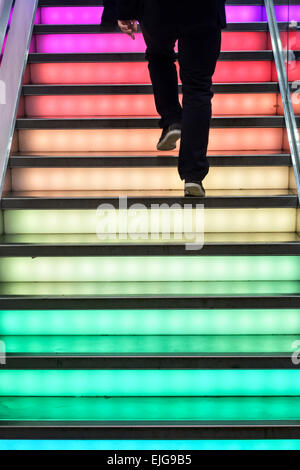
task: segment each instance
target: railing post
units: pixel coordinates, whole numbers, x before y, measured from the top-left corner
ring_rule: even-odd
[[[3,46],[7,29],[11,11],[13,4],[13,0],[0,0],[0,53],[1,53]]]
[[[276,18],[273,0],[264,0],[267,13],[269,27],[278,78],[280,90],[283,106],[286,125],[288,138],[294,170],[299,201],[300,203],[300,147],[299,136],[294,112],[289,85],[283,53],[282,45],[279,32],[278,24]]]
[[[36,11],[38,4],[38,0],[15,0],[13,13],[6,44],[0,68],[0,106],[0,198],[2,194],[4,182],[13,136],[22,86],[24,73],[26,66]]]

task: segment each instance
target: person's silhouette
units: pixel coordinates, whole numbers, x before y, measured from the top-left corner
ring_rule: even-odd
[[[137,29],[137,21],[139,19],[147,47],[146,56],[148,62],[154,93],[156,106],[158,113],[161,117],[160,123],[162,134],[157,146],[158,150],[172,150],[176,148],[176,142],[181,138],[179,162],[179,175],[185,182],[185,194],[191,196],[205,196],[205,191],[202,182],[209,170],[207,151],[212,110],[211,101],[213,96],[212,87],[212,78],[220,52],[221,44],[221,29],[226,26],[225,9],[225,0],[212,0],[205,2],[198,0],[185,0],[184,4],[179,0],[119,0],[118,7],[119,26],[123,32],[133,37]],[[178,56],[180,68],[180,75],[183,87],[183,107],[180,103],[178,92],[178,77],[175,62],[176,56],[174,50],[178,39]]]

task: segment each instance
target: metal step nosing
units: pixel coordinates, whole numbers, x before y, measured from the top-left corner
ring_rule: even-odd
[[[146,62],[145,53],[30,53],[28,59],[28,63],[64,63],[71,62],[90,63],[109,62],[107,63],[116,62]],[[264,50],[262,51],[227,51],[221,52],[219,59],[221,61],[273,61],[274,57],[273,52],[269,50]],[[300,56],[300,51],[294,51],[296,60],[299,60]]]
[[[169,355],[117,355],[89,355],[39,354],[6,354],[6,362],[2,368],[4,370],[55,370],[59,369],[74,370],[95,370],[99,369],[110,370],[118,369],[127,370],[133,369],[142,370],[156,369],[160,370],[195,369],[294,369],[298,369],[297,365],[293,364],[291,354],[287,352],[286,354],[276,354],[260,355],[259,353],[250,355],[221,355],[211,354],[205,355],[197,354],[181,355],[177,354]]]
[[[135,94],[140,95],[142,94],[153,95],[153,90],[152,85],[125,85],[69,85],[65,85],[24,85],[22,90],[23,96],[66,95],[133,95]],[[215,94],[220,94],[261,93],[279,93],[279,85],[275,82],[258,82],[254,83],[221,83],[213,85],[213,90]],[[179,91],[182,92],[182,85],[179,86]]]
[[[300,439],[300,421],[290,421],[255,421],[243,422],[239,421],[191,422],[176,421],[168,422],[113,422],[109,423],[92,421],[91,422],[75,421],[43,421],[39,422],[25,421],[0,421],[0,439],[62,439],[75,440],[84,438],[94,440],[164,440],[179,440],[228,439]]]
[[[240,243],[222,244],[207,244],[197,247],[197,243],[195,240],[195,250],[187,249],[187,243],[151,244],[128,244],[124,243],[116,244],[88,244],[86,245],[73,243],[69,245],[65,244],[53,244],[49,245],[29,244],[0,244],[0,257],[99,257],[108,257],[112,256],[127,257],[134,256],[138,257],[161,256],[165,257],[172,256],[192,257],[215,256],[300,256],[300,242],[244,244]]]
[[[62,309],[67,310],[113,310],[118,309],[122,310],[157,309],[167,310],[170,309],[215,309],[219,308],[224,309],[283,309],[300,308],[300,294],[296,294],[292,293],[279,295],[238,295],[234,296],[230,295],[208,296],[165,296],[151,295],[122,297],[114,296],[86,296],[84,297],[63,295],[57,296],[3,295],[0,296],[1,308],[8,310],[39,310],[43,309],[50,310]]]
[[[16,130],[28,130],[41,129],[50,130],[63,129],[67,130],[92,129],[102,130],[109,129],[159,129],[159,118],[64,118],[19,118],[16,123]],[[284,116],[275,116],[247,116],[213,117],[211,123],[211,128],[221,129],[222,128],[285,128],[285,120]],[[300,115],[296,119],[297,125],[300,126]]]
[[[151,156],[112,157],[98,156],[100,157],[58,156],[18,156],[14,155],[10,157],[9,166],[11,169],[18,168],[116,168],[120,169],[125,168],[175,168],[178,164],[178,156],[151,157]],[[251,166],[262,167],[292,166],[291,156],[287,154],[275,155],[237,156],[239,155],[227,156],[208,156],[209,166],[238,167],[247,167]]]
[[[145,198],[139,197],[135,198],[131,197],[128,198],[128,205],[139,204],[143,204],[146,208],[150,208],[157,204],[161,205],[166,203],[169,207],[173,204],[181,204],[183,208],[187,203],[191,207],[197,207],[198,204],[204,205],[205,209],[214,208],[284,208],[297,208],[298,204],[297,193],[292,195],[274,196],[262,196],[227,197],[185,198],[166,197],[162,198]],[[14,210],[19,209],[51,209],[55,210],[64,209],[96,209],[101,204],[111,204],[114,208],[118,209],[120,204],[120,198],[48,198],[43,197],[39,198],[25,197],[6,197],[4,194],[1,204],[1,210],[10,209]]]

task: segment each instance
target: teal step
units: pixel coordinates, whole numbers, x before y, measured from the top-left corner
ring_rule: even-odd
[[[93,337],[99,348],[101,344],[112,349],[122,344],[135,349],[134,344],[139,344],[138,337],[145,336],[143,340],[145,344],[148,336],[148,347],[153,347],[168,341],[173,344],[168,335],[178,337],[174,343],[190,341],[189,335],[199,336],[202,344],[222,344],[225,340],[229,346],[234,341],[238,344],[255,344],[255,341],[260,341],[258,336],[248,335],[278,335],[270,337],[269,344],[275,344],[275,338],[285,338],[281,335],[296,335],[300,333],[300,309],[279,309],[248,309],[244,308],[236,309],[181,309],[146,309],[132,309],[62,310],[0,310],[0,331],[10,344],[29,344],[28,335],[33,336],[32,342],[40,347],[53,336],[52,342],[59,340],[60,335],[71,337],[63,339],[65,345],[67,340],[76,344],[83,340],[92,342]],[[223,335],[240,335],[240,340],[227,338]],[[220,342],[214,342],[219,335],[224,336]],[[180,335],[186,335],[186,340],[180,339]],[[73,335],[79,337],[77,341],[73,340]]]
[[[228,439],[220,440],[207,439],[199,440],[118,440],[52,440],[37,440],[29,440],[21,439],[19,440],[7,439],[5,440],[0,440],[0,450],[34,450],[39,451],[46,450],[68,451],[81,450],[79,451],[112,450],[119,451],[123,450],[127,451],[132,449],[136,450],[145,450],[158,451],[156,450],[193,451],[217,451],[234,451],[291,450],[300,450],[300,440],[296,439],[240,439],[232,440]]]
[[[46,354],[50,355],[69,354],[93,354],[118,356],[136,354],[161,354],[165,355],[184,354],[268,354],[291,354],[297,349],[295,345],[300,338],[299,334],[293,335],[252,335],[188,336],[65,336],[0,336],[0,340],[5,344],[6,354]]]
[[[300,420],[300,397],[234,397],[208,398],[190,397],[167,398],[156,397],[144,398],[140,397],[92,398],[36,397],[1,397],[0,402],[0,411],[1,421],[195,421],[251,421]]]
[[[287,369],[271,370],[251,370],[247,369],[235,370],[226,369],[222,370],[171,370],[87,370],[7,370],[0,368],[0,396],[11,396],[28,397],[32,396],[99,397],[168,397],[193,396],[197,397],[250,396],[300,396],[300,369],[292,370]]]

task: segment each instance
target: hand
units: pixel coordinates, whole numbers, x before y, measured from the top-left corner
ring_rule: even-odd
[[[135,40],[135,34],[133,34],[138,32],[137,20],[120,20],[119,19],[118,24],[122,32],[128,35],[134,40]]]

